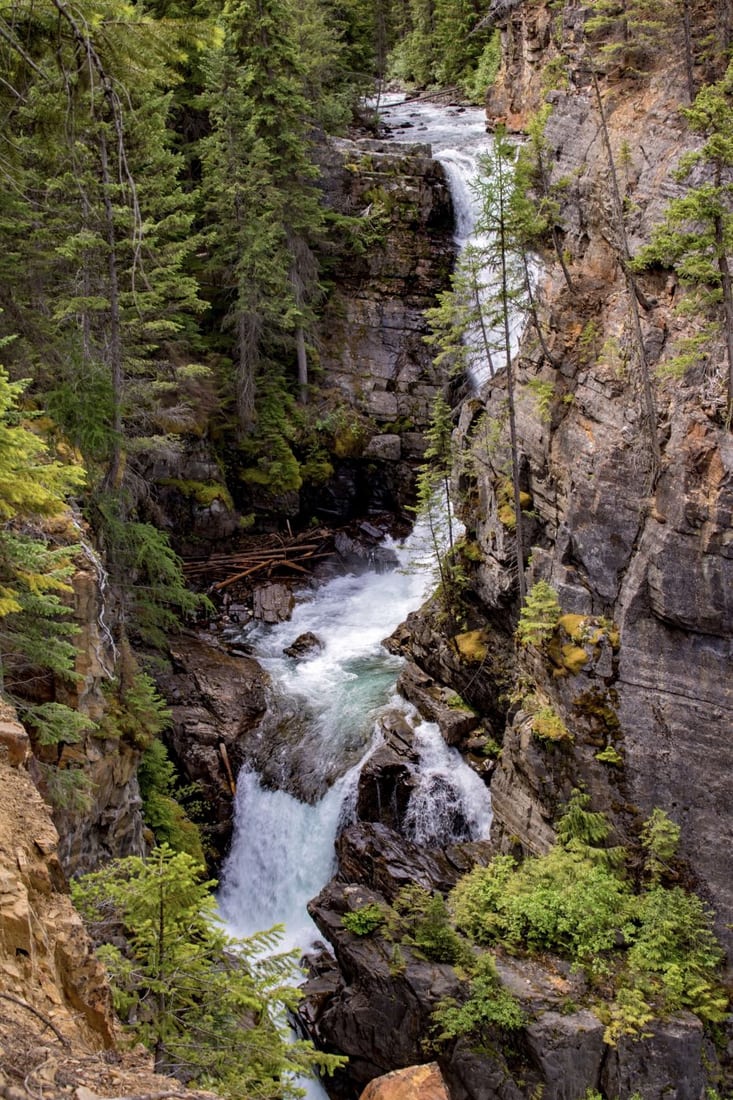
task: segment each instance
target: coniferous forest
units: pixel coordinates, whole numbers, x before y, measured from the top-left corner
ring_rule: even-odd
[[[489,786],[495,803],[491,854],[467,855],[448,870],[430,855],[424,880],[348,880],[326,888],[324,927],[361,969],[389,984],[391,1004],[412,968],[442,966],[446,995],[438,1001],[429,988],[412,1057],[441,1059],[461,1095],[483,1100],[461,1077],[461,1059],[491,1058],[523,1093],[539,1096],[555,1070],[524,1044],[538,1003],[563,1018],[594,1014],[599,1071],[589,1070],[577,1097],[615,1097],[610,1063],[681,1015],[692,1020],[708,1087],[732,1077],[721,909],[729,885],[705,829],[729,829],[729,788],[708,797],[706,767],[725,785],[729,739],[721,738],[730,670],[730,446],[733,412],[733,9],[730,0],[0,0],[0,694],[29,733],[28,772],[69,837],[84,836],[84,814],[107,838],[88,856],[68,844],[74,900],[102,951],[118,1010],[154,1055],[155,1069],[222,1094],[272,1099],[300,1094],[293,1074],[346,1073],[340,1047],[341,1004],[315,992],[311,1031],[329,1053],[288,1032],[300,996],[293,987],[297,955],[279,950],[279,930],[233,940],[218,925],[205,866],[216,868],[227,842],[206,840],[211,806],[163,742],[195,647],[223,606],[207,562],[188,560],[197,535],[171,521],[171,497],[201,511],[218,508],[231,521],[200,552],[235,549],[233,582],[249,575],[255,558],[270,569],[282,546],[266,541],[274,532],[300,546],[309,571],[342,515],[328,512],[328,491],[366,436],[386,483],[382,497],[428,519],[435,592],[409,625],[388,640],[412,670],[399,682]],[[400,292],[420,314],[410,337],[432,369],[421,420],[387,414],[372,422],[328,376],[323,330],[351,356],[344,272],[368,273],[379,286],[379,324]],[[416,141],[407,157],[382,149],[379,104],[389,89],[486,109],[494,133],[474,194],[484,243],[457,260],[444,171]],[[417,754],[404,721],[384,722],[387,781],[367,777],[355,819],[398,832]],[[418,237],[421,171],[444,197],[443,211],[420,214],[443,243],[398,276],[370,263],[396,224]],[[136,840],[117,849],[95,766],[113,756],[135,797]],[[238,696],[250,734],[271,703],[263,672],[243,672]],[[353,1038],[354,1076],[339,1078],[340,1097],[386,1068]],[[230,818],[235,784],[224,736],[210,738]],[[333,200],[337,173],[352,183],[360,204]],[[537,1005],[511,975],[529,960]],[[169,638],[185,624],[191,651],[172,655]],[[473,355],[484,362],[482,386],[468,386]],[[337,979],[346,1005],[351,960]]]

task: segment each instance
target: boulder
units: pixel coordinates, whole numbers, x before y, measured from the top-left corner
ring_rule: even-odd
[[[382,1076],[371,1081],[361,1095],[360,1100],[450,1100],[448,1090],[437,1063],[432,1062],[425,1065],[408,1067]]]
[[[315,633],[309,631],[303,633],[296,638],[292,644],[284,648],[284,654],[297,659],[301,659],[310,655],[322,649],[322,642]]]

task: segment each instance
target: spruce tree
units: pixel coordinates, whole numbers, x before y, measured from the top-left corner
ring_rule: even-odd
[[[89,921],[112,980],[116,1009],[137,1036],[153,1050],[156,1069],[211,1087],[224,1096],[275,1100],[300,1096],[294,1074],[313,1075],[317,1068],[330,1073],[344,1062],[340,1057],[317,1052],[309,1041],[291,1040],[286,1016],[298,1003],[296,952],[275,953],[281,929],[277,928],[237,941],[228,936],[217,919],[211,889],[217,884],[201,880],[200,867],[192,857],[162,844],[145,859],[130,855],[74,882],[73,898]]]
[[[312,323],[319,279],[314,246],[320,237],[324,220],[308,138],[311,116],[304,88],[305,73],[292,30],[295,15],[284,0],[228,0],[222,13],[223,45],[211,55],[206,99],[213,133],[203,142],[204,182],[211,257],[219,288],[212,303],[223,311],[225,325],[233,334],[236,412],[241,433],[251,432],[255,423],[258,376],[266,369],[269,357],[295,359],[301,399],[306,400],[308,383],[307,332]]]
[[[682,282],[691,290],[686,306],[706,318],[708,325],[702,336],[682,349],[681,366],[699,358],[714,332],[723,332],[727,365],[727,395],[726,426],[730,428],[733,417],[733,283],[729,258],[733,252],[733,63],[721,80],[702,89],[691,107],[683,111],[692,131],[703,136],[702,148],[682,159],[677,175],[681,181],[691,181],[686,193],[670,202],[663,223],[655,230],[651,243],[636,256],[636,269],[655,263],[673,266]]]

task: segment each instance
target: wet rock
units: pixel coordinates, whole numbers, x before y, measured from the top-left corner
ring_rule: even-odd
[[[364,458],[388,462],[396,462],[400,460],[402,452],[402,446],[400,436],[392,434],[385,434],[372,437],[364,451]]]
[[[423,1040],[429,1029],[431,1013],[438,1001],[458,993],[460,986],[452,967],[415,958],[408,947],[398,949],[377,935],[357,936],[344,929],[340,921],[343,914],[379,901],[378,895],[364,888],[332,882],[309,907],[312,916],[335,950],[343,981],[330,996],[322,997],[319,1012],[315,1014],[314,1035],[331,1047],[349,1055],[349,1063],[345,1072],[353,1085],[360,1086],[392,1069],[414,1065],[423,1057]],[[305,998],[309,1000],[309,982],[305,982]]]
[[[601,1087],[607,1096],[631,1096],[639,1093],[647,1100],[664,1100],[671,1095],[677,1100],[696,1100],[705,1095],[709,1078],[703,1067],[707,1063],[709,1073],[715,1070],[715,1055],[704,1042],[702,1024],[696,1017],[686,1014],[668,1021],[652,1023],[647,1030],[652,1033],[647,1037],[636,1040],[621,1038],[617,1046],[608,1050],[601,1079]]]
[[[466,706],[455,691],[438,683],[414,664],[409,663],[402,671],[398,680],[397,689],[406,698],[415,705],[425,719],[437,723],[446,742],[453,746],[461,744],[480,724],[479,716]]]
[[[603,1025],[591,1011],[581,1011],[566,1015],[547,1010],[532,1021],[526,1029],[527,1044],[544,1086],[542,1096],[548,1100],[568,1100],[585,1095],[588,1090],[597,1090],[600,1083],[601,1067],[605,1051],[603,1039]],[[611,1095],[622,1095],[619,1091]]]
[[[372,535],[364,532],[352,534],[340,530],[336,535],[334,541],[336,550],[345,565],[353,571],[362,572],[368,569],[380,571],[387,571],[396,567],[398,563],[398,558],[396,554],[391,548],[380,545],[379,540]],[[379,539],[383,538],[383,534],[379,532]]]
[[[235,657],[198,636],[183,633],[170,646],[172,670],[159,676],[159,685],[171,708],[172,724],[169,739],[174,756],[188,781],[200,784],[207,806],[207,823],[213,843],[223,855],[227,847],[232,825],[232,793],[225,761],[221,749],[223,744],[234,776],[245,759],[248,742],[266,710],[266,691],[270,678],[255,660],[245,657]]]
[[[292,644],[284,648],[284,654],[291,657],[300,659],[308,656],[318,651],[322,648],[322,642],[315,633],[308,631],[298,636]]]
[[[477,863],[486,864],[490,856],[491,848],[487,842],[471,842],[442,849],[426,849],[419,847],[384,824],[376,822],[361,822],[347,827],[341,832],[336,845],[339,862],[339,874],[344,880],[369,887],[391,901],[403,886],[415,883],[427,889],[447,893],[461,877]]]

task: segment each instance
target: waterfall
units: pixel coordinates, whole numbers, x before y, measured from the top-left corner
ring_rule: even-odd
[[[380,741],[378,717],[385,709],[399,707],[415,731],[415,746],[420,756],[416,787],[407,811],[407,827],[412,840],[434,846],[487,835],[490,819],[489,791],[454,749],[447,747],[436,725],[421,721],[414,708],[393,694],[402,659],[389,654],[380,643],[425,597],[436,581],[427,567],[429,538],[427,527],[419,522],[404,544],[391,544],[398,563],[393,570],[337,577],[317,588],[302,592],[290,621],[273,627],[257,626],[246,639],[290,705],[305,715],[311,765],[330,774],[341,763],[341,774],[318,802],[309,805],[285,791],[267,789],[252,770],[239,774],[232,850],[224,866],[219,901],[221,915],[233,934],[242,935],[283,922],[286,928],[285,946],[306,949],[318,936],[306,912],[306,902],[324,886],[334,869],[334,843],[339,827],[352,813],[359,769]],[[314,632],[322,648],[299,660],[286,657],[282,650],[304,631]]]
[[[420,101],[410,101],[399,95],[388,97],[382,117],[390,128],[390,140],[400,143],[426,142],[431,145],[434,158],[442,164],[446,175],[454,210],[455,228],[454,239],[460,254],[470,245],[478,257],[492,243],[487,236],[475,231],[481,210],[481,201],[476,187],[480,172],[480,157],[492,148],[492,136],[487,133],[485,112],[478,107],[445,107]],[[463,333],[463,342],[467,350],[466,375],[473,391],[479,395],[493,372],[487,360],[479,325]],[[482,263],[476,273],[482,299],[487,301],[486,316],[496,314],[496,304],[488,305],[499,277],[498,269],[490,263]],[[513,358],[518,349],[526,318],[524,310],[514,306],[509,318],[510,352]],[[490,344],[497,349],[496,364],[504,364],[504,333],[502,324],[486,325]],[[533,283],[537,273],[533,262],[530,266],[530,277]]]

